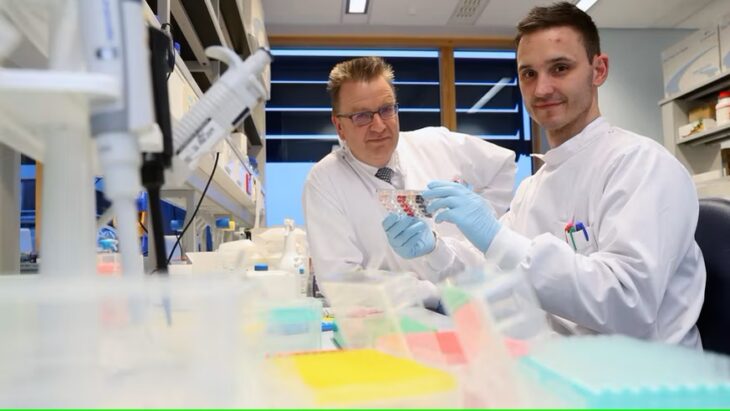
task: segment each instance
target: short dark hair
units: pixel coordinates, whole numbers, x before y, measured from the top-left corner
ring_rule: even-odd
[[[597,28],[591,17],[586,13],[571,3],[563,1],[549,6],[539,7],[534,7],[523,20],[519,22],[517,27],[518,33],[515,39],[515,45],[518,49],[521,38],[526,35],[542,30],[557,27],[567,26],[576,30],[581,36],[589,61],[592,61],[594,57],[600,53],[600,40]]]
[[[357,58],[341,62],[334,66],[329,75],[327,90],[330,95],[332,101],[332,105],[335,112],[339,111],[339,92],[343,83],[347,81],[359,81],[370,82],[380,77],[384,77],[395,93],[393,85],[394,75],[392,67],[381,58],[373,56]]]

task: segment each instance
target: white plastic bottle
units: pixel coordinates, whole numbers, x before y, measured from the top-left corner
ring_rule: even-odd
[[[285,219],[284,223],[286,232],[285,243],[283,252],[278,264],[278,269],[296,274],[299,279],[301,296],[302,295],[306,296],[307,282],[307,274],[304,262],[304,257],[299,254],[296,249],[296,245],[294,233],[294,221],[290,219]]]
[[[289,271],[281,270],[268,270],[267,264],[255,264],[253,270],[246,271],[246,277],[254,284],[258,287],[267,301],[277,303],[289,302],[300,297],[299,292],[300,289],[297,275]]]
[[[723,125],[730,123],[730,90],[726,90],[719,93],[718,97],[718,101],[716,107],[716,121],[718,126]]]

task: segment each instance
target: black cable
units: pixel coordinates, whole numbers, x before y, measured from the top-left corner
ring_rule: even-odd
[[[152,246],[154,247],[155,263],[155,272],[163,273],[167,273],[167,268],[166,251],[163,226],[163,217],[161,207],[161,199],[160,194],[161,184],[150,183],[147,187],[149,198],[149,208],[152,234],[151,239]],[[162,167],[158,164],[153,163],[152,167],[157,169],[158,172],[163,173]],[[151,242],[148,241],[148,249]],[[160,177],[159,181],[164,179]],[[147,240],[150,240],[149,235]]]
[[[138,220],[138,222],[140,226],[143,230],[145,233],[149,234],[149,231],[148,230],[142,222]]]
[[[192,224],[206,194],[210,184],[216,171],[219,158],[219,154],[217,151],[214,163],[211,173],[199,200],[191,217],[176,240],[176,241],[167,259],[168,266],[176,249],[180,243],[181,239],[184,235],[190,225]]]
[[[170,167],[173,149],[172,138],[172,128],[170,119],[169,96],[166,75],[169,75],[171,39],[165,31],[152,27],[148,27],[148,39],[150,51],[150,64],[155,113],[155,118],[162,134],[163,152],[143,152],[141,174],[142,184],[147,191],[149,198],[150,231],[147,236],[151,235],[151,244],[154,248],[155,262],[155,272],[167,274],[167,252],[165,246],[161,205],[160,191],[165,182],[164,175],[164,169]]]
[[[160,28],[166,34],[169,39],[169,45],[167,49],[167,57],[166,57],[168,68],[167,73],[165,78],[169,80],[170,74],[174,71],[176,55],[175,53],[174,40],[172,32],[172,28],[170,23],[163,23]]]

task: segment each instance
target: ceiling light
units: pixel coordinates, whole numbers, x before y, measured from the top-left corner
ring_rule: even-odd
[[[347,0],[347,14],[366,14],[368,6],[368,0]]]
[[[581,0],[576,4],[576,8],[577,7],[585,12],[594,5],[597,1],[598,0]]]
[[[475,113],[485,105],[503,88],[512,81],[511,77],[503,77],[486,93],[469,109],[468,109],[467,113],[471,114]]]

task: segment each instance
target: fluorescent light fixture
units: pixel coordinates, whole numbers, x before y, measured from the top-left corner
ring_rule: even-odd
[[[576,5],[576,7],[584,11],[585,12],[594,5],[597,1],[598,0],[580,0]]]
[[[412,50],[390,49],[298,49],[287,49],[272,49],[271,52],[274,57],[279,56],[325,56],[348,57],[374,56],[387,57],[403,57],[426,58],[438,58],[439,55],[437,50]],[[1,5],[3,0],[0,0]]]
[[[347,0],[347,14],[366,14],[368,6],[368,0]]]
[[[469,109],[468,109],[467,113],[471,114],[477,112],[485,105],[506,85],[511,82],[511,77],[503,77],[489,90]]]

